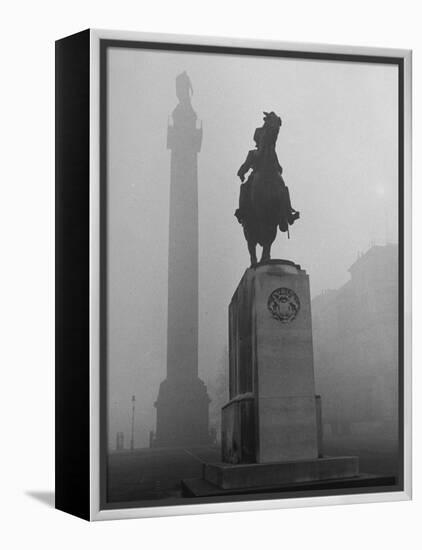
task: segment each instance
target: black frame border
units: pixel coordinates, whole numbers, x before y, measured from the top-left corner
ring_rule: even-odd
[[[89,311],[90,289],[90,243],[89,239],[90,217],[90,145],[89,141],[90,123],[90,31],[86,30],[56,41],[55,46],[55,320],[55,507],[86,520],[90,520],[90,422],[90,326]]]

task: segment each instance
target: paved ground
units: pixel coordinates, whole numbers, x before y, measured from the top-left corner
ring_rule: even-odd
[[[108,502],[119,502],[141,500],[154,500],[181,496],[181,479],[202,478],[202,462],[220,462],[220,450],[216,447],[202,447],[187,449],[140,449],[133,452],[114,452],[109,455],[108,468]],[[391,443],[353,436],[346,438],[325,438],[324,454],[333,456],[346,455],[357,455],[360,459],[360,471],[367,474],[382,475],[397,475],[397,450]]]
[[[202,465],[204,461],[215,462],[220,460],[220,450],[214,447],[202,448],[187,449],[142,449],[131,452],[114,452],[109,455],[108,468],[108,501],[113,502],[139,500],[158,499],[181,496],[181,480],[185,478],[202,477]]]
[[[398,463],[398,447],[391,441],[387,441],[381,438],[377,439],[373,437],[353,435],[341,437],[324,437],[324,454],[332,456],[345,455],[353,455],[359,457],[360,471],[368,474],[381,475],[397,475]]]

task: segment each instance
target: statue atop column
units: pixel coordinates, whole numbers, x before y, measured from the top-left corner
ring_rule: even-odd
[[[184,71],[176,77],[176,94],[178,102],[172,113],[173,124],[168,126],[167,148],[173,151],[177,150],[179,154],[183,156],[187,155],[189,156],[196,155],[200,152],[202,140],[202,124],[197,129],[197,116],[195,111],[192,106],[191,99],[193,92],[192,84],[188,74]]]
[[[282,177],[282,168],[278,160],[275,147],[282,120],[273,112],[264,112],[264,125],[255,130],[254,137],[256,148],[248,152],[247,158],[240,168],[237,174],[242,182],[240,193],[239,206],[235,213],[238,221],[242,224],[250,255],[252,267],[257,264],[256,245],[260,244],[263,248],[261,262],[269,261],[270,257],[271,246],[277,236],[277,227],[283,232],[288,232],[290,227],[300,216],[299,212],[292,208],[289,191]],[[250,170],[251,172],[246,182],[245,177]]]

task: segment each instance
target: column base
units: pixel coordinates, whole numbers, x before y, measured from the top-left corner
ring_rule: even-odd
[[[209,414],[208,410],[210,400],[204,382],[198,378],[177,380],[167,379],[161,383],[157,400],[155,404],[157,411],[157,428],[155,436],[151,438],[150,447],[168,447],[173,448],[206,445],[210,444],[211,440],[209,432]]]

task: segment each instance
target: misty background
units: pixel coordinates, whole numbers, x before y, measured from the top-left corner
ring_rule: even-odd
[[[155,429],[156,413],[153,405],[166,372],[166,335],[170,153],[166,148],[168,118],[177,103],[174,78],[186,69],[193,84],[192,104],[203,126],[202,149],[198,156],[199,222],[199,376],[206,382],[210,396],[224,392],[228,345],[227,308],[234,291],[250,260],[241,228],[233,214],[237,206],[240,182],[235,174],[252,146],[254,129],[262,124],[262,112],[274,110],[284,121],[277,141],[277,152],[294,207],[301,212],[301,218],[291,229],[291,240],[279,232],[271,257],[289,259],[300,264],[310,276],[312,298],[329,289],[338,289],[349,280],[348,268],[375,243],[397,242],[398,112],[398,79],[397,66],[241,56],[110,48],[108,62],[108,247],[108,370],[109,444],[114,447],[117,430],[124,432],[126,446],[130,439],[131,396],[136,394],[135,446],[148,446],[148,432]]]

